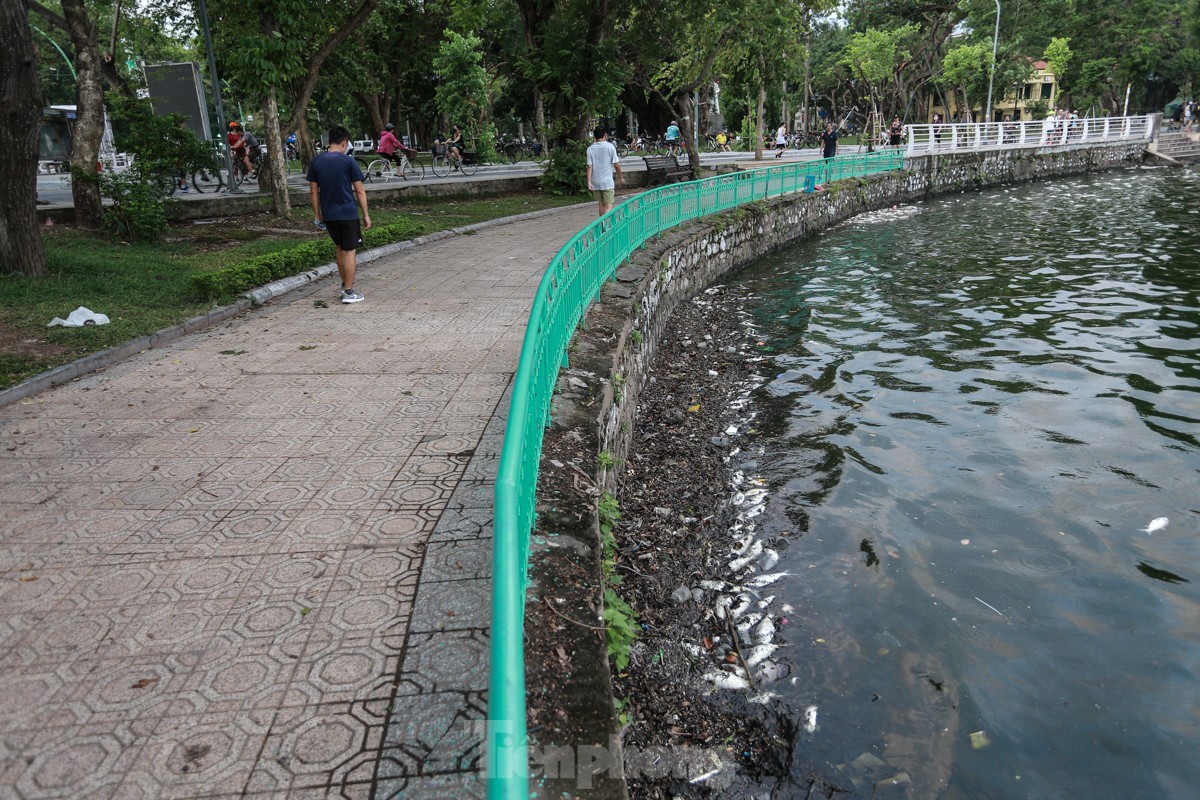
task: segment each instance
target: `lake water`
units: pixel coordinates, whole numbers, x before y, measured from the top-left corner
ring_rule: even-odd
[[[858,219],[752,266],[738,275],[763,344],[768,382],[756,392],[757,459],[740,465],[767,478],[772,491],[760,529],[785,547],[781,565],[793,574],[771,588],[796,609],[782,629],[791,675],[775,688],[793,708],[819,707],[819,728],[798,741],[799,760],[841,766],[861,796],[933,798],[1179,798],[1200,796],[1200,175],[1192,171],[1145,168],[953,197]],[[1149,534],[1142,529],[1161,516],[1170,524]]]

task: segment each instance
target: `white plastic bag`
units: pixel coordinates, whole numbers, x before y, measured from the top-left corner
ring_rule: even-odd
[[[109,317],[103,314],[98,314],[85,307],[80,306],[65,319],[56,317],[49,323],[48,327],[56,326],[75,327],[91,326],[109,324]]]

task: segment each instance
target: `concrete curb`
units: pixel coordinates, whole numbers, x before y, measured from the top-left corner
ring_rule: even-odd
[[[233,303],[145,336],[88,355],[50,370],[0,392],[0,408],[19,402],[56,386],[120,362],[144,351],[165,346],[187,335],[204,330],[297,289],[302,288],[337,272],[336,264],[328,263],[304,273],[279,280],[248,292]],[[507,224],[549,216],[590,204],[589,202],[495,219],[430,234],[410,240],[389,244],[363,253],[358,260],[360,266],[404,250],[433,243],[457,235],[466,235]]]

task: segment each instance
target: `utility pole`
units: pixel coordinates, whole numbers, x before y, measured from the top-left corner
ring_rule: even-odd
[[[993,45],[993,50],[990,74],[987,104],[987,108],[984,122],[992,122],[992,95],[996,64],[1001,8],[1000,0],[995,0],[996,4],[996,16]]]
[[[197,0],[207,52],[210,78],[212,82],[219,130],[217,136],[224,152],[228,181],[226,188],[229,193],[242,193],[234,178],[234,169],[231,152],[226,138],[227,130],[220,89],[220,83],[216,68],[215,58],[205,0]]]

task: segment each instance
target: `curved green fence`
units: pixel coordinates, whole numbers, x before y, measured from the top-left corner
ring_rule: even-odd
[[[900,168],[904,164],[901,150],[888,151],[749,170],[708,179],[669,185],[637,195],[579,231],[551,260],[535,295],[514,384],[494,497],[493,587],[489,703],[485,750],[488,796],[492,800],[528,798],[525,693],[523,651],[524,612],[530,532],[534,521],[535,493],[543,436],[558,372],[576,326],[618,266],[649,239],[680,223],[758,200],[803,190],[811,177],[821,183]]]

